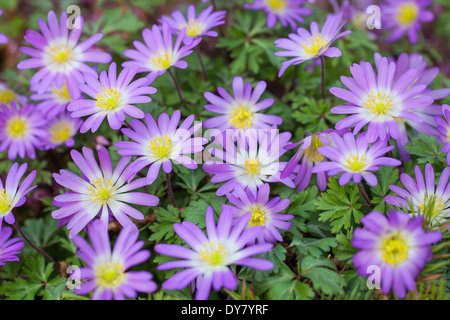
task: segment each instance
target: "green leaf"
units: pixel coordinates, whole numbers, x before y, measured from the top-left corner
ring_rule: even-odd
[[[173,223],[180,223],[179,215],[178,210],[171,205],[169,205],[167,209],[162,208],[158,207],[155,211],[157,217],[157,221],[150,225],[149,229],[153,232],[149,239],[151,241],[157,241],[164,240],[170,243],[174,241],[174,234]]]
[[[326,295],[336,295],[344,293],[343,287],[345,286],[346,282],[343,277],[342,277],[335,271],[336,267],[330,260],[326,259],[316,259],[308,256],[303,259],[301,263],[301,276],[307,278],[311,280],[314,288],[322,293]]]
[[[417,163],[429,163],[439,165],[445,163],[446,158],[446,154],[442,152],[442,148],[443,144],[438,145],[436,137],[429,135],[423,134],[419,134],[417,138],[412,138],[412,141],[403,147],[413,155],[417,156]]]

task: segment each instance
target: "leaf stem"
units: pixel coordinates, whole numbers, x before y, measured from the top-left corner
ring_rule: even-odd
[[[194,50],[197,56],[199,63],[201,67],[203,80],[204,82],[208,81],[208,78],[205,66],[204,65],[203,60],[199,51],[198,46],[194,48]]]
[[[362,195],[366,202],[368,206],[370,206],[372,209],[374,206],[371,202],[370,198],[369,198],[367,193],[362,182],[361,182],[357,184],[360,194]]]
[[[321,66],[321,92],[322,100],[325,100],[325,61],[323,56],[320,56]]]
[[[177,91],[179,97],[180,103],[183,107],[185,103],[181,92],[181,88],[176,78],[170,69],[167,69],[168,72],[173,81]]]
[[[170,177],[168,173],[166,173],[166,177],[168,192],[170,200],[172,204],[176,209],[177,207],[177,205],[176,205],[172,189],[172,186],[170,181]]]

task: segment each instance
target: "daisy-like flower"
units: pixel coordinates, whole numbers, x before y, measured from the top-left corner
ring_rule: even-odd
[[[6,44],[8,41],[8,39],[6,35],[2,34],[0,34],[0,44]],[[4,10],[0,10],[0,16],[2,15],[3,11]]]
[[[185,29],[186,38],[189,42],[194,38],[206,36],[217,37],[218,33],[212,30],[211,29],[225,23],[225,19],[226,11],[222,11],[212,12],[215,7],[210,6],[204,10],[197,16],[195,6],[192,4],[188,6],[187,17],[185,17],[181,11],[177,10],[172,13],[172,17],[164,16],[159,20],[162,24],[167,23],[172,28],[173,32],[178,33]]]
[[[399,160],[382,156],[394,148],[394,146],[387,146],[389,135],[383,140],[379,140],[370,146],[366,133],[359,134],[357,138],[351,133],[344,134],[342,138],[336,133],[332,133],[332,138],[335,145],[328,145],[320,147],[317,149],[320,154],[328,158],[331,162],[320,162],[311,170],[314,174],[325,170],[329,176],[333,176],[343,172],[339,179],[339,185],[346,185],[352,179],[356,184],[360,183],[362,177],[370,186],[376,186],[378,182],[376,176],[370,171],[378,171],[380,165],[389,166],[398,166],[402,163]]]
[[[254,0],[253,4],[244,3],[244,8],[252,10],[262,10],[266,13],[267,17],[267,27],[273,29],[275,26],[278,19],[284,28],[289,25],[294,31],[297,27],[298,23],[304,23],[304,19],[303,16],[308,16],[312,14],[312,9],[304,7],[306,0]]]
[[[295,155],[289,161],[281,174],[281,178],[286,178],[294,172],[297,173],[294,182],[300,192],[306,189],[311,180],[312,174],[312,169],[316,163],[319,163],[325,160],[324,156],[318,152],[318,148],[325,145],[332,144],[331,133],[335,132],[341,135],[349,130],[334,131],[332,128],[319,133],[310,135],[301,140],[300,142],[283,147],[287,150],[292,149],[300,145]],[[316,174],[318,188],[323,192],[326,188],[328,179],[326,171],[321,171]],[[298,165],[301,160],[300,167]]]
[[[136,68],[124,68],[117,78],[116,63],[111,63],[109,70],[101,72],[99,79],[89,74],[85,75],[86,84],[81,84],[80,89],[85,93],[94,99],[81,99],[75,100],[68,105],[67,109],[71,112],[71,117],[77,117],[90,116],[81,127],[80,132],[85,134],[89,129],[93,132],[97,131],[104,119],[107,118],[109,124],[112,129],[117,130],[122,127],[122,123],[126,118],[126,114],[135,118],[144,118],[144,112],[132,104],[149,103],[152,99],[146,95],[154,94],[157,90],[149,85],[153,81],[148,78],[142,78],[132,82],[132,80],[136,73]]]
[[[220,97],[210,92],[206,92],[204,96],[211,104],[205,105],[205,109],[212,112],[221,114],[220,116],[212,117],[204,122],[204,127],[218,129],[222,131],[228,129],[268,129],[281,124],[282,120],[279,116],[263,114],[258,112],[269,107],[274,103],[274,99],[268,98],[258,102],[267,85],[264,81],[258,82],[252,92],[251,82],[244,83],[243,77],[235,77],[232,83],[233,97],[224,89],[219,86],[218,90]]]
[[[125,128],[121,131],[128,137],[135,141],[121,141],[116,143],[115,147],[119,148],[118,153],[124,156],[138,156],[138,158],[131,166],[131,171],[135,173],[150,165],[147,175],[147,183],[151,184],[157,179],[161,166],[166,174],[172,172],[172,161],[176,164],[180,164],[190,169],[196,169],[197,167],[195,160],[188,156],[194,154],[203,150],[203,145],[208,141],[201,137],[192,137],[201,127],[202,123],[198,123],[192,126],[194,119],[194,114],[188,117],[178,126],[181,115],[180,111],[176,109],[171,118],[165,113],[161,114],[158,119],[158,124],[150,114],[146,114],[145,119],[145,124],[137,120],[132,120],[130,124],[132,129]]]
[[[288,35],[289,39],[285,38],[279,39],[275,41],[275,47],[283,49],[286,51],[279,51],[275,53],[276,56],[289,57],[293,57],[292,59],[282,62],[278,77],[282,75],[289,66],[293,65],[297,65],[305,61],[315,59],[321,56],[332,57],[338,57],[342,55],[342,53],[337,47],[331,47],[331,44],[336,40],[350,33],[350,30],[340,32],[345,22],[341,23],[342,17],[342,12],[337,15],[329,15],[326,20],[320,31],[319,26],[317,22],[312,22],[310,26],[311,32],[304,28],[298,28],[296,33],[292,33]]]
[[[287,151],[282,148],[291,139],[291,134],[287,132],[279,134],[277,130],[269,129],[271,130],[258,130],[258,135],[251,130],[243,137],[238,137],[236,143],[228,130],[216,142],[222,146],[209,149],[208,150],[213,156],[220,160],[208,160],[202,165],[205,172],[215,175],[211,178],[211,182],[218,183],[226,181],[216,192],[219,197],[233,191],[238,183],[243,188],[248,188],[255,194],[258,187],[267,182],[281,182],[294,189],[295,185],[289,176],[283,179],[280,176],[286,162],[280,162],[279,158]],[[234,129],[230,132],[234,134]]]
[[[20,238],[14,238],[10,239],[13,230],[9,227],[5,227],[1,228],[1,223],[0,225],[0,266],[5,265],[5,262],[12,262],[19,261],[19,258],[17,256],[20,252],[24,245],[24,241],[23,243]]]
[[[440,134],[438,138],[439,143],[444,143],[444,145],[442,149],[442,152],[447,153],[447,155],[446,160],[448,165],[450,165],[450,106],[446,105],[442,106],[443,113],[445,120],[438,116],[435,116],[434,119],[437,126],[437,130],[438,130]]]
[[[21,159],[27,156],[31,159],[35,159],[35,148],[42,148],[42,140],[46,138],[49,135],[45,129],[47,122],[40,112],[36,111],[34,105],[29,104],[19,108],[13,100],[9,108],[5,105],[0,105],[0,152],[8,150],[8,160],[14,160],[18,154]]]
[[[273,263],[264,259],[251,257],[252,256],[270,251],[274,245],[269,243],[257,244],[245,247],[247,243],[251,243],[264,230],[262,226],[246,229],[251,219],[251,213],[244,214],[232,227],[233,211],[225,209],[221,214],[216,227],[214,219],[214,214],[211,206],[208,206],[206,214],[206,225],[207,235],[194,223],[187,221],[174,224],[174,229],[178,236],[188,244],[192,249],[180,245],[170,244],[159,244],[155,245],[155,251],[161,254],[182,259],[163,263],[158,266],[158,270],[165,270],[179,268],[185,269],[178,272],[164,282],[161,287],[166,290],[180,290],[195,281],[196,292],[195,299],[200,300],[207,300],[212,286],[215,291],[219,291],[223,287],[229,290],[235,290],[238,284],[236,276],[228,266],[233,265],[240,265],[264,271],[273,269]]]
[[[391,29],[392,31],[388,38],[385,40],[388,42],[393,42],[398,40],[406,33],[409,41],[413,44],[417,43],[418,37],[418,32],[421,28],[421,23],[424,23],[432,21],[434,17],[432,12],[425,9],[431,4],[432,0],[385,0],[381,7],[381,11],[383,14],[381,15],[382,21],[383,29]]]
[[[370,276],[373,272],[373,266],[380,268],[381,288],[384,294],[388,294],[392,288],[398,298],[404,298],[407,291],[414,291],[416,287],[415,279],[433,255],[430,245],[439,242],[443,235],[439,232],[425,232],[422,227],[422,217],[411,219],[408,214],[397,211],[390,211],[388,218],[379,212],[374,211],[360,219],[366,229],[358,228],[354,231],[352,245],[359,250],[354,256],[352,261],[360,276]]]
[[[3,103],[9,107],[10,106],[12,101],[19,105],[25,105],[27,102],[27,97],[22,95],[17,94],[14,90],[13,90],[5,83],[0,81],[0,107]]]
[[[30,96],[30,99],[36,101],[42,101],[36,104],[36,110],[39,110],[48,120],[52,120],[58,115],[65,112],[68,105],[73,100],[69,93],[66,83],[64,82],[61,88],[58,88],[54,82],[52,86],[49,86],[45,92],[41,94],[35,93]],[[79,96],[73,98],[78,100]],[[35,88],[31,88],[32,91]]]
[[[336,125],[336,129],[350,128],[354,127],[353,133],[357,134],[368,123],[367,136],[370,143],[380,138],[384,140],[388,133],[396,140],[400,139],[400,130],[397,120],[405,119],[419,123],[423,121],[421,117],[409,110],[430,106],[433,102],[433,97],[424,94],[427,86],[423,84],[413,85],[418,73],[414,68],[405,72],[395,81],[394,77],[397,65],[393,62],[389,63],[387,58],[382,58],[378,66],[378,74],[375,74],[371,64],[363,61],[359,64],[355,64],[349,69],[353,77],[341,77],[341,81],[349,90],[335,87],[330,89],[331,93],[341,99],[347,101],[348,105],[336,106],[330,111],[337,114],[353,114],[341,120]]]
[[[20,166],[15,162],[11,167],[4,183],[4,185],[0,178],[0,230],[4,219],[8,224],[12,224],[16,221],[12,212],[13,208],[22,206],[26,200],[25,195],[35,188],[37,186],[30,187],[36,175],[36,170],[32,171],[20,184],[20,181],[25,173],[28,165],[25,163]]]
[[[404,173],[399,177],[406,190],[396,185],[391,185],[389,188],[399,196],[389,196],[385,197],[385,201],[390,204],[402,208],[409,209],[411,203],[414,210],[414,215],[418,215],[423,216],[427,225],[434,227],[448,220],[450,216],[450,186],[448,182],[450,174],[450,168],[445,168],[440,177],[437,186],[435,184],[435,175],[432,165],[428,163],[425,167],[425,180],[419,167],[415,166],[415,175],[416,181],[411,177]]]
[[[49,122],[47,129],[49,135],[44,141],[44,149],[50,149],[55,148],[63,144],[68,147],[73,147],[76,141],[72,138],[77,134],[82,122],[82,119],[70,117],[70,115],[64,112],[59,115],[55,118]]]
[[[68,237],[72,238],[82,230],[92,220],[99,214],[106,231],[111,214],[124,228],[128,227],[137,232],[137,228],[130,218],[141,220],[145,217],[141,212],[130,206],[126,203],[148,206],[156,206],[160,200],[153,195],[137,192],[128,192],[146,186],[146,179],[142,178],[126,183],[130,175],[129,167],[125,168],[132,157],[122,157],[113,171],[110,157],[107,150],[103,148],[98,151],[100,168],[92,151],[84,146],[82,154],[75,150],[71,151],[72,159],[82,172],[83,178],[67,170],[60,170],[59,174],[53,174],[55,181],[62,186],[73,191],[55,197],[53,204],[60,208],[52,213],[52,217],[56,219],[64,219],[63,222],[68,222],[67,229],[71,229]]]
[[[172,34],[168,23],[163,23],[162,27],[154,24],[151,30],[146,28],[142,32],[142,36],[144,40],[145,44],[138,41],[133,42],[136,49],[128,49],[124,51],[124,55],[133,60],[123,62],[123,67],[129,67],[138,66],[137,72],[148,72],[150,76],[154,78],[163,74],[172,66],[183,69],[187,68],[187,62],[181,59],[191,54],[193,49],[201,41],[201,37],[183,45],[183,41],[186,33],[186,29],[181,30],[173,44]]]
[[[100,33],[96,34],[78,44],[79,39],[83,28],[83,17],[78,17],[76,22],[80,24],[80,28],[74,28],[69,34],[67,14],[64,10],[61,14],[59,23],[56,15],[53,11],[49,11],[48,16],[48,26],[42,19],[38,18],[38,25],[42,33],[32,30],[27,30],[24,39],[35,48],[21,47],[22,52],[32,57],[23,61],[18,64],[18,69],[29,69],[42,68],[30,79],[30,86],[36,86],[37,93],[43,94],[52,83],[56,82],[57,88],[62,88],[65,81],[69,92],[72,97],[78,97],[80,93],[79,88],[79,84],[84,82],[83,73],[89,73],[95,76],[97,75],[96,71],[91,67],[85,64],[86,62],[103,63],[109,63],[112,58],[110,54],[97,50],[90,49],[92,45],[99,41],[104,36]]]
[[[278,229],[285,230],[289,230],[293,224],[285,221],[293,219],[292,215],[278,213],[287,208],[290,202],[289,199],[280,200],[280,196],[269,201],[270,189],[269,184],[262,184],[257,191],[256,196],[248,189],[244,190],[238,184],[232,194],[230,193],[226,195],[228,199],[235,207],[227,205],[223,206],[231,208],[234,212],[234,217],[239,218],[250,211],[251,215],[251,218],[247,226],[249,228],[260,226],[264,226],[264,232],[259,234],[257,238],[259,243],[281,241],[283,241],[282,237]]]
[[[133,299],[137,297],[137,292],[150,293],[156,291],[157,285],[152,279],[152,273],[145,271],[127,271],[127,270],[148,260],[150,256],[150,251],[141,249],[144,245],[144,241],[137,241],[139,233],[135,230],[131,230],[126,228],[121,230],[112,250],[108,233],[104,228],[99,220],[90,224],[88,228],[88,233],[92,246],[80,236],[76,236],[73,241],[77,246],[79,250],[77,254],[88,266],[80,268],[80,272],[81,280],[87,280],[80,283],[80,288],[75,289],[75,293],[79,295],[84,295],[94,290],[91,300],[125,300],[127,297]]]

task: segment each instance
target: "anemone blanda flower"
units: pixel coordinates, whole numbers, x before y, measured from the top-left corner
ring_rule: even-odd
[[[61,208],[52,212],[52,217],[56,219],[62,219],[63,223],[67,223],[67,229],[71,229],[68,237],[72,238],[82,230],[92,220],[99,215],[106,231],[111,216],[115,218],[124,228],[129,227],[137,232],[137,228],[130,218],[141,220],[144,216],[141,212],[126,203],[130,203],[145,206],[156,206],[160,200],[153,195],[137,192],[128,192],[146,186],[146,179],[142,178],[126,183],[130,175],[129,167],[125,168],[132,157],[122,157],[113,171],[110,157],[106,148],[101,148],[98,152],[100,168],[92,151],[84,146],[82,154],[75,150],[70,151],[72,158],[83,174],[83,178],[67,170],[60,170],[59,174],[53,174],[55,181],[62,186],[73,191],[56,196],[53,202],[54,205]]]
[[[251,218],[251,214],[247,213],[240,217],[236,224],[232,226],[233,211],[225,208],[220,216],[216,227],[214,219],[214,214],[211,206],[208,206],[206,214],[206,225],[207,235],[194,223],[187,221],[174,224],[174,229],[178,236],[192,248],[174,244],[159,244],[155,245],[155,251],[161,254],[182,259],[163,263],[158,266],[158,270],[165,270],[179,268],[184,268],[162,283],[162,288],[166,290],[181,290],[195,281],[196,292],[195,299],[204,300],[208,298],[211,288],[218,292],[222,287],[229,290],[235,290],[238,284],[236,276],[228,266],[233,265],[240,265],[264,271],[273,269],[273,263],[264,259],[251,257],[252,256],[270,251],[274,245],[269,243],[256,244],[245,247],[249,243],[253,242],[258,235],[265,229],[261,226],[245,229]]]
[[[303,16],[308,16],[312,14],[312,9],[304,7],[306,0],[254,0],[252,4],[246,3],[244,4],[244,8],[252,10],[262,10],[266,13],[267,17],[267,27],[271,28],[271,29],[275,27],[277,20],[279,20],[283,27],[287,27],[289,25],[294,31],[297,27],[298,23],[304,23],[304,19]]]
[[[378,182],[376,176],[370,171],[378,171],[380,165],[389,166],[398,166],[402,163],[399,160],[383,156],[388,152],[394,148],[394,146],[387,146],[389,135],[384,140],[380,139],[371,145],[368,140],[365,132],[356,137],[351,133],[344,134],[342,138],[336,133],[332,133],[332,138],[335,144],[322,146],[317,149],[320,154],[328,158],[331,162],[321,162],[315,165],[312,171],[314,173],[326,171],[329,176],[333,176],[343,172],[339,179],[339,185],[345,185],[352,179],[356,184],[360,183],[362,178],[371,186],[376,186]]]
[[[27,156],[31,159],[35,159],[35,148],[41,148],[43,143],[41,141],[49,135],[45,129],[47,122],[40,112],[36,111],[34,105],[28,104],[20,108],[19,108],[13,100],[9,108],[4,104],[0,106],[0,152],[7,150],[9,160],[14,160],[18,154],[21,159]]]
[[[44,141],[44,149],[50,149],[55,148],[63,144],[68,147],[73,147],[75,143],[73,137],[77,134],[82,122],[82,120],[78,118],[74,118],[64,111],[55,118],[48,123],[47,130],[49,135]]]
[[[81,84],[79,88],[93,99],[80,99],[72,101],[67,108],[71,113],[71,117],[78,117],[89,116],[84,122],[80,129],[80,133],[86,133],[89,129],[93,132],[97,131],[102,122],[106,118],[111,128],[118,131],[122,126],[122,122],[126,119],[126,115],[136,118],[144,118],[144,112],[132,104],[150,103],[151,99],[147,95],[156,93],[156,88],[149,86],[154,79],[146,78],[141,78],[132,82],[132,80],[136,73],[137,67],[123,69],[117,77],[116,63],[111,63],[108,72],[101,71],[99,79],[89,74],[85,75],[86,84]]]
[[[137,292],[151,293],[157,290],[157,285],[152,279],[152,273],[145,271],[127,271],[127,270],[148,260],[150,256],[150,251],[141,249],[144,245],[144,241],[137,241],[139,233],[135,230],[130,230],[128,227],[121,230],[112,250],[108,233],[98,220],[91,223],[88,227],[88,233],[92,246],[80,236],[76,236],[73,240],[79,250],[76,254],[88,265],[80,268],[80,280],[88,280],[80,282],[80,287],[74,290],[77,295],[84,295],[93,291],[92,300],[125,300],[127,297],[133,299],[137,297]]]
[[[396,295],[400,298],[404,298],[407,290],[414,291],[416,287],[415,279],[432,256],[430,245],[436,243],[441,240],[442,236],[441,232],[425,232],[422,227],[422,217],[411,219],[409,215],[405,213],[396,211],[390,211],[388,218],[379,212],[374,211],[360,219],[366,229],[358,228],[354,231],[352,244],[355,248],[360,249],[354,256],[352,261],[360,276],[369,276],[374,271],[369,267],[376,266],[380,267],[381,287],[384,294],[388,294],[393,289]]]
[[[208,7],[197,16],[195,6],[192,4],[188,6],[187,14],[186,18],[181,11],[177,10],[171,13],[172,17],[164,16],[159,20],[162,23],[168,23],[174,33],[180,33],[185,27],[186,31],[186,38],[189,42],[194,38],[206,36],[217,37],[218,33],[212,30],[211,29],[225,23],[225,19],[226,11],[220,11],[212,12],[215,7],[211,6]]]
[[[440,134],[439,133],[438,139],[439,143],[444,143],[444,145],[442,149],[442,152],[447,153],[447,155],[446,160],[448,165],[450,165],[450,106],[446,105],[442,106],[443,113],[445,120],[440,117],[436,116],[434,118],[437,128]]]
[[[251,228],[257,226],[264,226],[264,232],[260,233],[256,239],[260,243],[268,242],[283,241],[282,237],[278,229],[285,230],[289,230],[293,224],[285,221],[293,219],[292,215],[278,213],[287,208],[290,202],[289,199],[280,200],[280,196],[269,201],[270,189],[269,184],[263,184],[258,189],[255,196],[249,189],[244,190],[238,184],[235,188],[233,193],[229,193],[226,195],[228,200],[235,206],[223,205],[233,210],[235,218],[239,218],[250,211],[251,215],[251,218],[246,228]]]
[[[22,206],[26,200],[25,195],[35,188],[37,186],[30,187],[36,175],[36,170],[32,171],[20,184],[20,181],[25,173],[28,165],[25,163],[20,166],[16,163],[13,164],[8,172],[5,182],[0,179],[0,230],[4,219],[8,224],[12,224],[16,221],[12,212],[13,208]]]
[[[324,145],[333,144],[333,140],[331,138],[331,133],[335,132],[341,135],[349,130],[346,129],[338,131],[331,129],[329,129],[319,133],[309,135],[297,143],[288,145],[284,147],[287,151],[300,145],[295,155],[291,158],[282,172],[281,178],[285,178],[295,172],[296,176],[294,180],[295,185],[297,186],[299,191],[304,191],[311,181],[312,173],[312,169],[316,163],[320,163],[326,159],[318,152],[318,148]],[[316,173],[317,184],[320,191],[325,191],[328,179],[326,171],[321,171]],[[302,162],[298,167],[300,161]]]
[[[186,33],[186,29],[182,29],[176,37],[175,43],[173,43],[171,30],[169,24],[163,23],[162,27],[157,25],[153,25],[151,30],[147,28],[142,31],[142,36],[145,44],[138,41],[133,42],[136,49],[128,49],[124,51],[124,55],[132,60],[123,62],[123,67],[129,67],[138,66],[137,73],[148,72],[150,77],[154,78],[163,74],[172,66],[183,69],[187,68],[187,62],[181,59],[191,54],[193,49],[201,41],[201,37],[183,45],[183,41]]]
[[[22,95],[17,94],[14,90],[13,90],[5,83],[1,81],[0,82],[0,107],[3,103],[9,107],[12,101],[19,105],[25,105],[27,102],[27,97]]]
[[[172,172],[172,162],[176,164],[180,164],[190,169],[197,169],[197,163],[189,156],[203,150],[203,145],[208,141],[201,137],[192,137],[201,127],[202,123],[197,123],[192,126],[194,119],[194,114],[188,117],[178,126],[181,115],[181,111],[177,110],[173,113],[171,118],[165,113],[161,114],[158,119],[158,123],[156,123],[152,115],[146,113],[145,120],[145,124],[137,120],[132,120],[130,123],[132,129],[126,128],[122,129],[122,132],[133,141],[120,141],[115,144],[115,147],[119,148],[118,153],[123,156],[138,156],[138,159],[131,165],[132,172],[136,173],[150,165],[147,175],[147,183],[151,184],[157,179],[161,166],[166,174]]]
[[[67,107],[69,103],[73,100],[69,93],[66,83],[64,81],[62,87],[58,88],[54,82],[52,86],[49,86],[45,92],[41,94],[35,93],[30,96],[30,99],[36,101],[42,101],[36,104],[36,109],[40,111],[48,120],[52,120],[58,115],[65,112]],[[78,99],[79,95],[73,98]],[[31,90],[35,89],[32,86]]]
[[[9,227],[2,227],[0,222],[0,266],[5,265],[5,262],[10,262],[19,261],[19,258],[17,256],[20,252],[24,245],[24,241],[23,243],[20,238],[14,238],[10,239],[13,230]]]
[[[238,136],[236,143],[231,135],[235,134],[234,130],[228,130],[222,135],[216,137],[218,146],[207,150],[217,159],[205,161],[202,168],[205,172],[215,175],[211,178],[211,182],[218,183],[226,181],[216,192],[219,197],[233,191],[236,185],[240,184],[242,188],[249,188],[254,194],[257,188],[266,182],[281,182],[294,189],[295,185],[289,176],[283,179],[280,176],[286,162],[280,162],[279,158],[287,151],[282,148],[288,142],[291,137],[289,132],[278,133],[278,130],[272,129],[267,130],[265,129],[258,130],[258,134],[254,129],[249,129],[244,136]]]
[[[275,47],[286,50],[275,52],[275,56],[289,57],[293,57],[292,59],[282,62],[278,77],[282,75],[289,66],[293,65],[297,65],[305,61],[315,59],[321,56],[332,57],[338,57],[342,55],[341,51],[335,47],[331,47],[331,44],[336,40],[352,32],[348,30],[340,33],[340,31],[345,23],[345,20],[341,25],[342,16],[342,12],[337,15],[329,15],[326,20],[320,31],[317,21],[312,22],[310,26],[311,32],[310,32],[304,28],[298,28],[296,33],[292,33],[288,35],[289,39],[283,38],[274,41]]]
[[[99,33],[92,36],[78,44],[79,39],[83,28],[83,17],[78,17],[75,23],[79,23],[80,28],[76,27],[69,34],[67,14],[64,10],[61,14],[59,23],[56,15],[53,11],[49,11],[48,16],[48,26],[42,19],[38,18],[38,25],[42,33],[32,30],[27,30],[24,39],[35,48],[21,46],[20,50],[33,58],[22,61],[18,64],[18,69],[29,69],[42,68],[34,74],[30,81],[30,86],[36,86],[37,93],[43,94],[52,83],[56,82],[57,88],[61,88],[65,81],[69,92],[72,97],[77,97],[80,93],[78,85],[84,82],[83,73],[89,73],[95,76],[97,75],[96,71],[91,67],[85,64],[86,62],[107,63],[112,59],[110,54],[97,50],[90,49],[92,45],[99,41],[103,35]]]
[[[2,34],[0,34],[0,44],[6,44],[8,41],[8,39],[6,35]],[[0,16],[2,15],[3,11],[3,10],[0,9]]]
[[[411,177],[404,173],[399,177],[406,190],[396,185],[391,185],[389,188],[399,196],[388,196],[384,198],[386,202],[397,207],[409,209],[411,203],[414,210],[414,215],[419,215],[424,216],[426,224],[433,227],[438,225],[446,221],[450,218],[450,186],[448,182],[450,174],[450,168],[445,168],[440,177],[437,186],[435,184],[435,175],[432,165],[428,163],[425,167],[425,180],[419,167],[415,166],[415,177],[416,181]]]
[[[432,12],[425,9],[431,4],[432,0],[384,0],[380,8],[382,13],[381,17],[383,29],[391,29],[392,31],[385,41],[392,42],[399,40],[406,32],[409,41],[414,45],[418,39],[418,32],[421,28],[421,23],[432,21],[434,17]]]
[[[267,84],[263,80],[257,83],[253,91],[251,82],[244,83],[243,77],[235,77],[232,83],[233,97],[224,89],[219,86],[218,90],[220,97],[210,92],[203,94],[210,104],[205,105],[205,109],[212,112],[222,114],[206,120],[203,124],[205,128],[213,128],[221,130],[232,129],[246,129],[250,128],[257,129],[268,129],[281,124],[282,120],[279,116],[264,114],[258,112],[269,107],[274,103],[274,99],[270,98],[258,101],[266,88]]]
[[[375,73],[371,64],[363,61],[359,64],[355,64],[349,69],[353,77],[341,77],[341,81],[350,90],[334,87],[330,89],[331,93],[341,99],[347,101],[348,104],[334,107],[330,111],[337,114],[352,114],[336,123],[336,129],[354,128],[353,134],[357,134],[368,123],[367,136],[370,143],[380,138],[384,140],[388,133],[396,140],[401,139],[398,121],[404,119],[421,123],[422,117],[409,110],[430,106],[433,102],[433,97],[424,94],[426,88],[425,84],[412,85],[418,74],[417,70],[411,69],[403,73],[395,82],[394,79],[396,65],[393,61],[389,63],[387,58],[381,58],[378,67],[378,74]]]

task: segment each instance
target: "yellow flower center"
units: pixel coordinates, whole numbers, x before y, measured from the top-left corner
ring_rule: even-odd
[[[100,265],[97,269],[96,276],[97,284],[102,287],[104,287],[115,290],[119,286],[122,284],[125,277],[124,266],[119,264],[116,262],[113,263],[109,262],[105,265]]]
[[[19,117],[14,117],[7,121],[6,126],[6,130],[9,135],[12,139],[18,139],[23,137],[27,134],[29,126],[27,122],[23,119]]]
[[[379,92],[375,95],[372,90],[371,93],[368,97],[368,98],[364,104],[366,107],[370,109],[370,112],[373,112],[379,115],[381,115],[389,112],[391,107],[393,106],[392,100],[391,100],[390,96]]]
[[[199,253],[200,251],[200,258],[212,266],[220,266],[224,264],[226,257],[226,253],[227,253],[224,249],[223,245],[220,244],[215,241],[211,241],[205,243],[203,248],[200,248]]]
[[[306,149],[305,154],[309,161],[319,162],[323,161],[324,157],[319,153],[317,149],[323,145],[319,137],[317,136],[312,136],[311,141],[311,146]]]
[[[172,62],[171,55],[172,55],[170,51],[166,52],[160,52],[157,54],[153,54],[151,58],[151,61],[154,66],[162,70],[168,69],[172,64],[170,63]]]
[[[330,41],[326,41],[324,37],[319,33],[312,36],[308,41],[303,43],[300,45],[304,50],[306,53],[312,56],[316,56],[322,48],[326,47],[329,42]]]
[[[63,121],[55,124],[51,127],[48,130],[50,134],[50,139],[54,142],[52,143],[58,144],[67,141],[71,136],[73,132],[73,130],[69,123]]]
[[[64,102],[68,102],[72,101],[68,90],[67,87],[66,83],[64,82],[63,86],[60,88],[54,87],[52,91],[57,100]]]
[[[154,157],[159,160],[166,159],[170,157],[172,151],[173,145],[171,141],[171,138],[166,135],[162,137],[158,137],[151,141],[148,147],[152,152]]]
[[[235,107],[231,115],[230,124],[234,126],[239,129],[246,129],[252,127],[253,114],[252,113],[249,108],[250,107],[242,106],[237,106],[239,107]]]
[[[251,210],[251,213],[252,215],[248,225],[251,227],[260,226],[264,226],[265,224],[265,212],[259,208],[255,208]]]
[[[382,256],[383,260],[388,263],[392,265],[396,265],[402,262],[407,258],[409,245],[407,244],[405,238],[397,232],[388,236],[386,240],[385,239],[380,249],[383,251]]]
[[[190,19],[187,25],[181,27],[186,27],[186,35],[191,36],[196,36],[202,33],[202,27],[198,20]]]
[[[450,143],[450,128],[448,128],[447,135],[447,139]]]
[[[271,10],[276,11],[280,11],[284,10],[287,6],[287,1],[285,0],[268,0],[267,3],[267,4]]]
[[[93,181],[89,182],[92,184],[89,188],[91,197],[92,196],[93,201],[101,205],[106,204],[110,201],[112,197],[115,190],[114,185],[111,181],[106,182],[106,178],[100,179]]]
[[[256,175],[260,173],[261,169],[261,163],[259,160],[252,158],[248,160],[247,159],[245,163],[245,167],[250,175]]]
[[[0,91],[0,104],[6,104],[8,107],[12,101],[17,101],[15,93],[11,90],[7,89]]]
[[[120,103],[120,93],[118,90],[110,88],[106,88],[106,89],[102,87],[103,92],[98,93],[95,98],[96,98],[97,103],[96,101],[97,108],[98,107],[104,111],[113,111],[119,107]]]
[[[72,55],[72,50],[70,50],[66,45],[62,45],[60,46],[50,46],[50,57],[53,62],[60,64],[64,64],[71,59]]]
[[[425,215],[432,217],[434,217],[440,213],[443,209],[444,208],[443,199],[434,194],[430,195],[431,194],[425,194],[423,198],[423,202],[419,205],[420,212]],[[434,204],[431,207],[430,204]],[[427,209],[427,212],[425,212],[425,209]]]
[[[0,216],[2,216],[9,212],[10,210],[11,200],[7,193],[6,194],[5,189],[2,189],[0,192]]]
[[[350,169],[354,172],[358,172],[362,170],[366,162],[366,159],[364,155],[363,154],[360,158],[356,155],[349,154],[348,158],[347,159],[347,164]]]
[[[403,4],[398,7],[397,21],[402,25],[407,26],[411,25],[416,19],[419,11],[418,6],[414,3],[410,2],[412,3],[407,3]]]

